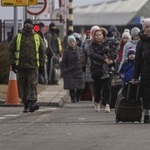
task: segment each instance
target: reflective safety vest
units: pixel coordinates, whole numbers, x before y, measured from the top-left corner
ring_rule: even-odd
[[[62,51],[62,47],[61,42],[59,37],[57,37],[59,46],[60,53]]]
[[[39,59],[39,52],[40,40],[38,34],[37,33],[35,34],[34,35],[35,44],[36,48],[36,52],[37,66],[40,66]],[[22,35],[20,32],[17,37],[17,41],[16,44],[17,48],[16,55],[16,64],[18,67],[19,63],[20,49],[20,44]]]

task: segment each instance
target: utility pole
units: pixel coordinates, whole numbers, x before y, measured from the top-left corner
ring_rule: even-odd
[[[17,6],[14,6],[14,36],[18,34],[18,10]]]
[[[73,0],[69,0],[69,30],[73,30],[72,31],[74,30],[73,25]]]

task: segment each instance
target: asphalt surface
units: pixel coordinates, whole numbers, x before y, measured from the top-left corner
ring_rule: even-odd
[[[137,122],[133,123],[123,123],[121,122],[117,124],[115,122],[115,114],[113,109],[110,113],[105,113],[103,107],[101,108],[101,112],[94,112],[94,106],[92,102],[82,102],[73,104],[69,102],[62,108],[50,107],[40,107],[40,110],[33,113],[29,113],[25,114],[22,113],[22,107],[0,107],[0,150],[64,150],[127,150],[149,150],[150,142],[149,144],[150,134],[150,124],[143,124],[143,119],[141,124]]]

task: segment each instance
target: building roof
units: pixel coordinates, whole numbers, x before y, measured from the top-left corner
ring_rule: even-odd
[[[149,0],[115,0],[117,1],[105,2],[98,4],[91,5],[83,7],[78,7],[74,8],[73,12],[74,16],[74,20],[73,24],[76,25],[91,25],[95,24],[102,25],[113,25],[111,24],[120,25],[127,25],[136,15],[139,11],[148,1]]]

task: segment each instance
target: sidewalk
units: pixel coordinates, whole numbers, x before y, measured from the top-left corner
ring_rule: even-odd
[[[67,100],[69,95],[69,91],[68,90],[64,90],[63,87],[63,81],[62,77],[59,81],[59,85],[49,85],[42,91],[38,94],[38,103],[42,106],[49,106],[62,107],[65,103]]]
[[[43,88],[44,89],[39,91],[42,91],[38,93],[38,101],[37,101],[40,105],[41,106],[46,106],[61,107],[65,104],[67,100],[69,95],[69,91],[68,90],[64,90],[63,87],[63,80],[62,77],[59,81],[59,85],[47,85]],[[5,103],[5,99],[1,99],[0,97],[0,104],[4,104]]]

